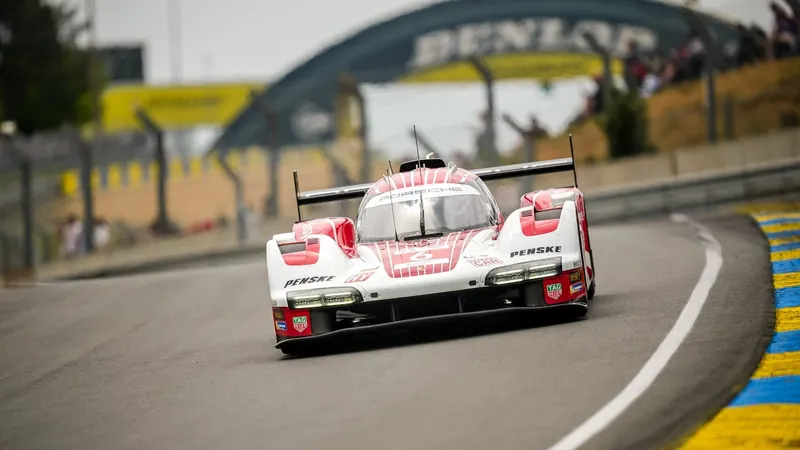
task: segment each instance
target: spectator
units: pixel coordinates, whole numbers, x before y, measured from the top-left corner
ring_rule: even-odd
[[[766,31],[761,27],[756,25],[752,25],[750,29],[752,35],[756,38],[758,45],[758,49],[757,60],[766,60],[768,57],[769,51],[769,39]]]
[[[775,18],[775,22],[772,39],[773,43],[773,54],[776,59],[783,59],[794,55],[797,51],[798,25],[796,18],[791,16],[785,9],[773,1],[770,6]]]
[[[640,52],[638,45],[635,41],[630,41],[628,44],[628,53],[624,59],[624,67],[626,76],[626,80],[630,83],[633,82],[637,87],[641,87],[648,72],[648,69],[643,56]]]
[[[665,86],[686,81],[696,80],[702,76],[705,70],[706,48],[700,33],[692,31],[681,45],[671,51],[668,57],[664,58],[657,55],[650,58],[641,52],[635,41],[628,41],[628,52],[623,59],[625,78],[629,88],[638,88],[642,96],[648,97]],[[718,69],[747,65],[768,59],[773,54],[778,59],[800,54],[799,34],[800,22],[800,8],[793,7],[792,14],[773,1],[770,6],[775,16],[775,26],[771,39],[761,27],[753,25],[748,28],[741,24],[737,26],[740,38],[736,55],[729,54],[727,59],[717,64]],[[603,78],[597,76],[593,79],[596,89],[592,94],[584,94],[585,102],[582,109],[568,125],[574,126],[579,124],[604,110]]]
[[[96,250],[101,250],[105,248],[109,245],[111,238],[111,229],[109,223],[105,219],[101,218],[96,218],[94,221],[94,245]]]
[[[693,31],[690,35],[686,45],[686,60],[688,75],[689,79],[696,79],[702,76],[704,70],[705,60],[705,45],[699,33]]]
[[[748,30],[743,24],[739,24],[736,28],[740,35],[740,44],[738,52],[736,56],[736,61],[737,65],[742,66],[753,64],[765,56],[757,39],[757,34],[752,29]]]
[[[82,250],[83,224],[74,214],[70,214],[60,228],[60,232],[62,240],[61,246],[62,248],[61,252],[63,257],[70,258],[75,257]]]
[[[659,74],[660,78],[659,87],[671,84],[676,80],[678,69],[678,60],[674,57],[670,57],[664,64],[663,71]]]

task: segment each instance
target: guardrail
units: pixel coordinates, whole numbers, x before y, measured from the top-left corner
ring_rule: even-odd
[[[708,208],[727,203],[743,202],[759,198],[796,192],[800,192],[800,159],[794,159],[759,166],[669,180],[643,185],[623,187],[587,194],[587,206],[590,223],[594,224],[617,220],[663,215],[681,210],[685,211],[697,208]],[[235,252],[242,254],[250,252],[257,254],[263,251],[263,245],[239,246],[232,242],[229,250],[215,249],[216,253]],[[150,261],[139,265],[154,265],[162,268],[169,264],[166,257],[155,261]],[[191,258],[197,260],[214,257],[213,252],[203,253],[192,253]],[[73,276],[61,275],[60,278],[74,278],[78,276],[97,276],[94,270]],[[7,253],[0,265],[16,266]],[[107,267],[105,271],[112,275],[118,275],[116,267]],[[9,242],[5,242],[1,247],[7,251]],[[136,270],[147,272],[145,268],[137,266]],[[172,259],[181,255],[170,255]]]
[[[616,220],[633,217],[643,217],[670,213],[679,210],[688,210],[698,208],[708,208],[728,203],[747,201],[756,198],[783,194],[800,191],[800,160],[788,160],[757,167],[753,167],[667,181],[634,187],[630,186],[593,194],[587,194],[587,212],[591,223]]]

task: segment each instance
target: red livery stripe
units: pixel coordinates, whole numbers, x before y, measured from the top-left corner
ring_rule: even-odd
[[[468,244],[480,230],[467,231],[452,233],[437,239],[405,242],[388,241],[364,245],[377,255],[387,275],[393,278],[401,278],[435,274],[447,272],[455,268],[465,248]]]

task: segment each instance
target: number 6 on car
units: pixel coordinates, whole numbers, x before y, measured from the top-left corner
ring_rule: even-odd
[[[410,258],[411,260],[416,261],[428,260],[433,258],[433,255],[430,253],[414,253]]]

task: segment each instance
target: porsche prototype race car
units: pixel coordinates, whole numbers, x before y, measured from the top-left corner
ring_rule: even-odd
[[[586,314],[595,289],[594,268],[584,198],[577,186],[533,191],[522,196],[519,207],[505,218],[484,181],[572,170],[575,181],[574,158],[568,158],[470,171],[434,158],[404,162],[397,173],[390,173],[374,183],[300,193],[296,170],[294,174],[298,213],[303,205],[363,197],[355,222],[346,216],[296,221],[291,232],[276,235],[266,244],[266,259],[277,347],[287,354],[302,341],[307,344],[364,327],[383,327],[405,321],[418,321],[450,315],[476,315],[511,309],[563,308],[579,317]]]

